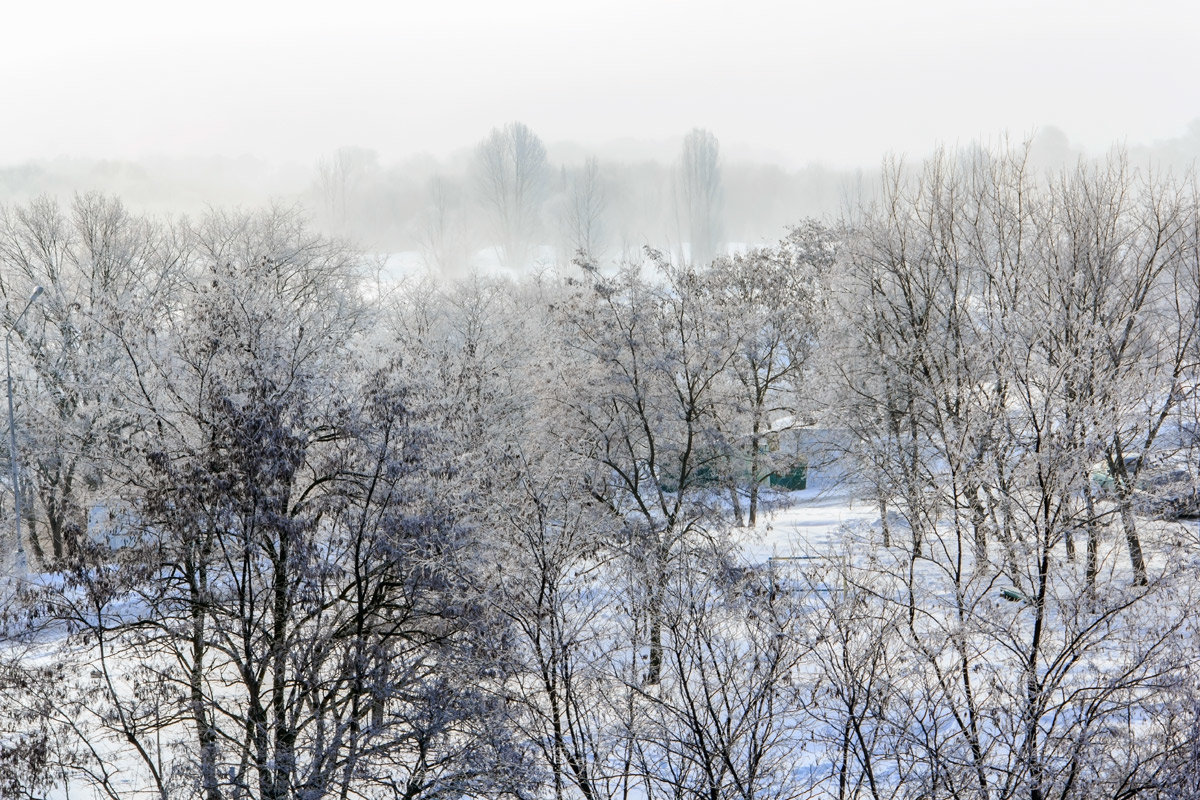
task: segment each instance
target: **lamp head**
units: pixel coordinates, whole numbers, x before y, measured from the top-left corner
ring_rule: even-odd
[[[30,303],[34,301],[44,292],[44,286],[38,285],[35,289],[30,299]]]

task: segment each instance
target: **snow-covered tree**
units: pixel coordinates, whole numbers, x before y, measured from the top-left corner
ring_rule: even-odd
[[[283,798],[400,789],[413,798],[482,792],[488,787],[512,788],[525,780],[520,746],[507,739],[501,704],[485,690],[492,660],[490,616],[470,592],[470,539],[440,481],[454,470],[454,449],[401,364],[365,365],[353,346],[368,320],[354,289],[359,268],[354,253],[308,232],[293,214],[280,212],[257,216],[214,216],[192,229],[195,256],[185,284],[186,303],[129,351],[138,361],[146,434],[136,444],[144,467],[134,478],[118,531],[119,549],[96,548],[72,576],[70,591],[47,598],[55,614],[80,630],[79,644],[96,663],[101,687],[72,724],[85,736],[115,736],[144,779],[166,796],[186,788],[210,800],[228,796]],[[100,775],[112,766],[84,759],[79,768]]]
[[[674,197],[679,237],[685,237],[689,247],[687,263],[697,266],[705,266],[720,253],[724,239],[723,221],[724,199],[719,143],[712,131],[697,128],[685,135],[674,177]]]
[[[529,266],[541,227],[541,214],[548,187],[548,165],[545,147],[535,133],[523,123],[515,122],[493,130],[476,149],[474,170],[481,201],[488,215],[492,232],[502,264],[512,270]]]
[[[824,284],[835,257],[837,243],[832,232],[813,220],[793,229],[778,245],[717,259],[705,273],[713,295],[712,311],[727,327],[725,336],[735,349],[728,368],[734,388],[722,426],[727,429],[736,469],[734,477],[735,492],[748,495],[748,525],[756,525],[762,484],[775,469],[790,470],[795,463],[775,463],[770,451],[769,437],[813,423],[813,415],[806,407],[815,403],[815,396],[805,385],[812,372],[811,358],[820,332]],[[740,505],[735,494],[735,509],[740,519]],[[743,463],[748,465],[746,478],[741,477]]]

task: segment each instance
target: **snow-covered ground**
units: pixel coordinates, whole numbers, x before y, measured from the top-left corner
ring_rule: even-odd
[[[754,529],[742,528],[738,538],[747,561],[752,564],[764,564],[771,558],[817,557],[833,555],[839,548],[845,526],[877,523],[879,519],[878,507],[864,501],[855,501],[849,488],[843,484],[827,483],[818,479],[810,482],[809,488],[783,495],[777,508],[766,513]]]

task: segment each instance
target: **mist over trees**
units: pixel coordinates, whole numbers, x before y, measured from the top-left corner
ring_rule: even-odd
[[[744,158],[723,157],[719,176],[725,185],[723,213],[717,214],[715,228],[702,219],[709,212],[694,204],[698,227],[693,232],[689,202],[681,192],[683,141],[583,148],[569,143],[545,143],[530,127],[514,121],[481,135],[475,146],[440,159],[421,155],[391,162],[369,148],[347,145],[315,157],[311,163],[271,164],[255,159],[150,159],[138,163],[59,160],[0,168],[0,201],[24,203],[46,194],[68,203],[77,190],[117,194],[131,208],[148,213],[202,215],[211,206],[259,207],[271,203],[301,203],[321,232],[353,239],[370,252],[400,254],[405,264],[449,276],[462,276],[472,268],[566,266],[581,248],[594,260],[612,263],[640,252],[646,245],[671,249],[716,230],[718,240],[761,246],[780,238],[798,217],[835,215],[857,185],[857,171],[810,166],[797,170]],[[716,254],[715,241],[698,244]],[[692,132],[705,135],[717,146],[713,132]]]
[[[724,196],[721,165],[718,140],[710,131],[695,128],[684,139],[673,185],[680,240],[688,245],[687,261],[697,264],[709,263],[720,252],[723,233],[723,210]]]
[[[539,214],[546,198],[548,179],[548,168],[545,148],[540,139],[526,126],[520,123],[510,123],[502,129],[494,129],[477,149],[473,169],[479,189],[479,197],[495,241],[501,264],[509,268],[525,266],[532,259],[531,250],[540,231]]]
[[[22,798],[580,798],[872,798],[1196,798],[1200,692],[1194,636],[1199,572],[1200,200],[1194,174],[1141,171],[1125,153],[1044,170],[1033,146],[942,150],[919,164],[890,160],[839,218],[795,216],[780,234],[761,236],[798,184],[797,174],[727,162],[712,132],[689,133],[675,162],[636,166],[596,156],[561,164],[527,126],[495,128],[462,162],[392,170],[370,152],[345,148],[317,164],[308,187],[322,202],[169,216],[141,212],[102,192],[0,205],[0,296],[11,345],[16,449],[1,478],[5,607],[0,617],[0,795]],[[775,527],[799,506],[835,517],[853,504],[862,516],[816,541],[786,541]],[[390,281],[377,264],[385,229],[436,269]],[[776,199],[743,204],[753,184]],[[11,526],[18,492],[26,519]]]
[[[347,237],[372,254],[390,254],[392,267],[408,274],[427,269],[451,277],[503,265],[504,237],[479,183],[479,149],[493,134],[481,130],[475,144],[440,158],[423,154],[391,159],[370,148],[348,144],[301,163],[272,163],[256,158],[149,158],[136,162],[59,159],[0,166],[0,202],[25,203],[47,194],[66,204],[77,191],[116,194],[131,210],[154,215],[202,215],[210,206],[252,208],[274,203],[303,205],[316,228],[329,235]],[[881,177],[877,166],[838,169],[813,162],[801,167],[780,165],[720,139],[720,131],[697,130],[670,141],[617,141],[591,147],[545,140],[545,181],[535,181],[540,197],[520,224],[530,226],[527,262],[513,262],[509,268],[566,267],[582,245],[592,259],[611,264],[637,255],[646,245],[680,256],[695,240],[714,254],[777,242],[799,218],[835,218],[873,194]],[[1192,132],[1151,146],[1130,146],[1126,157],[1136,166],[1185,170],[1200,154],[1200,141]],[[720,191],[702,205],[687,199],[682,170],[687,146],[699,154],[701,139],[709,143]],[[1063,168],[1083,156],[1061,129],[1045,128],[1033,135],[1029,165],[1038,170]],[[542,141],[537,132],[516,121],[496,128],[497,135],[520,127],[532,141]],[[697,251],[696,263],[707,263],[710,257]],[[587,230],[601,238],[589,244]]]
[[[606,261],[610,251],[614,221],[609,213],[613,198],[612,178],[603,171],[597,157],[588,157],[581,167],[572,169],[562,168],[558,215],[561,240],[557,250],[561,254],[572,254],[592,263]]]

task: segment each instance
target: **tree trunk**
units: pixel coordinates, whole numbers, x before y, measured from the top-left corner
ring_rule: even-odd
[[[1075,525],[1067,525],[1064,531],[1064,539],[1067,561],[1072,564],[1076,562]],[[1064,508],[1071,509],[1071,499],[1068,493],[1064,492],[1060,502]]]
[[[1085,563],[1085,579],[1087,591],[1094,594],[1098,570],[1099,526],[1097,520],[1094,498],[1090,481],[1084,484],[1083,491],[1087,516],[1086,523],[1087,539]]]
[[[1120,505],[1122,522],[1134,576],[1134,584],[1139,585],[1146,585],[1148,581],[1147,572],[1140,541],[1132,508],[1132,501],[1128,498],[1122,498]]]
[[[273,624],[271,649],[272,691],[272,721],[275,731],[273,759],[274,763],[271,800],[288,800],[295,771],[295,733],[292,729],[287,713],[286,687],[288,682],[288,620],[290,609],[290,544],[287,531],[282,531],[278,541],[278,554],[276,558],[273,591]]]
[[[660,682],[663,660],[662,626],[661,589],[656,589],[653,596],[648,610],[649,618],[649,655],[646,685],[656,685]]]
[[[761,456],[759,450],[761,444],[760,439],[760,424],[757,413],[753,424],[751,440],[751,451],[750,456],[751,460],[749,480],[749,512],[748,523],[751,528],[756,526],[760,482]]]
[[[218,783],[216,763],[218,747],[217,734],[210,723],[203,696],[204,660],[206,646],[205,615],[203,588],[206,581],[204,568],[200,566],[193,571],[190,602],[192,622],[192,662],[189,677],[190,702],[199,750],[199,769],[202,792],[207,800],[222,800]]]
[[[883,540],[883,547],[891,547],[891,541],[890,528],[888,520],[888,514],[887,501],[882,492],[880,491],[878,499],[879,506]]]
[[[979,485],[971,484],[966,491],[966,499],[971,511],[971,518],[974,537],[975,558],[977,568],[987,565],[988,552],[987,512],[980,495],[980,489]]]

